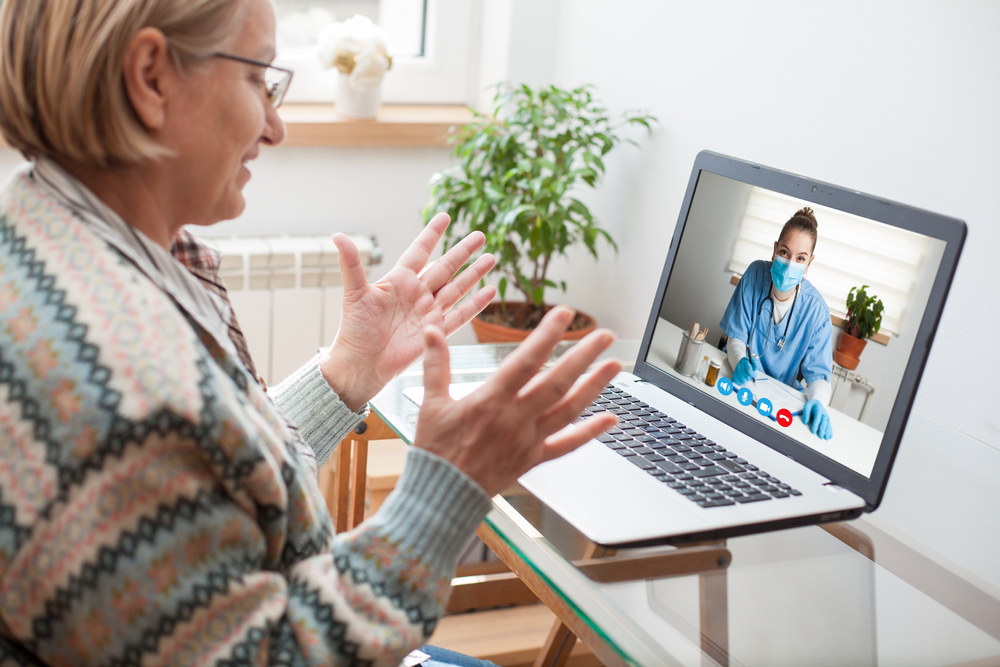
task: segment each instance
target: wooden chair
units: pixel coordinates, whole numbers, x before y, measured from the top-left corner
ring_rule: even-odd
[[[395,439],[399,438],[376,413],[372,412],[366,419],[355,427],[354,431],[342,440],[334,454],[320,472],[320,487],[326,499],[327,505],[337,533],[345,532],[354,528],[364,520],[365,508],[367,465],[369,442],[373,440]]]

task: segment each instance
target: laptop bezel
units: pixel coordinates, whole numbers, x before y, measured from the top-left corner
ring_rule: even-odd
[[[936,331],[967,233],[966,225],[963,221],[848,189],[709,151],[702,151],[696,158],[685,194],[633,372],[637,376],[657,386],[767,446],[799,462],[836,484],[853,492],[866,501],[865,511],[873,511],[881,502]],[[946,245],[927,302],[870,477],[866,477],[747,415],[646,362],[652,337],[701,172],[707,172],[857,215],[944,241]]]

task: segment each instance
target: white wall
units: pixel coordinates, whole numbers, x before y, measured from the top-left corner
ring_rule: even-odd
[[[1000,376],[1000,360],[986,349],[1000,328],[1000,301],[993,290],[1000,231],[995,194],[1000,177],[1000,55],[1000,2],[826,3],[776,2],[763,3],[563,0],[559,17],[554,80],[563,85],[594,82],[613,110],[643,107],[660,117],[661,129],[639,152],[623,148],[607,158],[609,175],[599,195],[589,198],[622,247],[619,260],[603,259],[597,272],[587,260],[561,264],[556,278],[571,281],[569,300],[628,337],[640,336],[695,154],[705,148],[962,218],[969,224],[969,237],[921,386],[886,499],[876,515],[1000,586],[1000,501],[988,485],[962,485],[962,474],[989,464],[999,474],[1000,428],[993,378]],[[986,523],[965,523],[971,511]],[[961,460],[944,458],[961,450]]]

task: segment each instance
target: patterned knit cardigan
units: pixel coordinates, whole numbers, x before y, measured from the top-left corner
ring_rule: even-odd
[[[133,265],[37,188],[28,169],[20,169],[0,192],[0,665],[395,665],[430,635],[447,599],[449,579],[461,549],[489,508],[487,494],[453,466],[424,451],[411,449],[399,486],[377,515],[353,532],[335,536],[316,479],[316,462],[302,440],[313,445],[320,461],[358,420],[329,389],[314,360],[267,396],[239,364]]]

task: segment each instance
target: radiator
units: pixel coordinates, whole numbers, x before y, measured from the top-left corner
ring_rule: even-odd
[[[339,326],[343,293],[338,251],[330,236],[282,236],[207,238],[202,239],[222,253],[221,272],[256,367],[268,385],[279,382],[316,353],[317,347],[331,344]],[[381,260],[381,253],[373,238],[351,234],[352,241],[357,245],[367,272]]]

